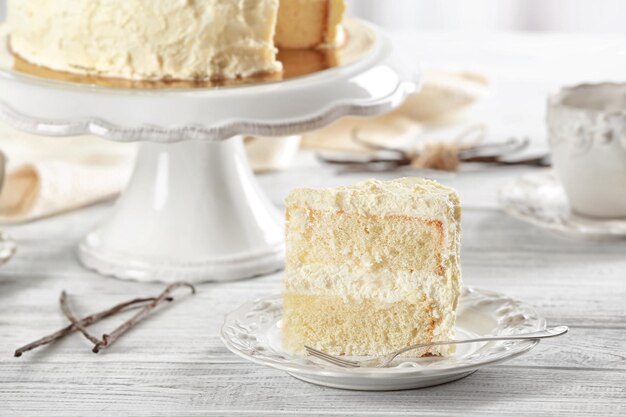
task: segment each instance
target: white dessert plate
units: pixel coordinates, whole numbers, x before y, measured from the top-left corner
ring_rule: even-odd
[[[8,234],[3,231],[0,231],[0,266],[3,265],[11,260],[17,251],[17,247],[15,242]]]
[[[566,195],[558,179],[552,170],[543,170],[539,172],[533,172],[522,175],[501,189],[499,195],[500,203],[505,212],[516,218],[544,228],[574,236],[596,239],[626,238],[626,219],[608,220],[581,216],[572,212]]]
[[[314,384],[343,389],[377,391],[410,389],[427,387],[457,380],[466,376],[485,366],[504,362],[531,350],[539,342],[530,340],[481,343],[459,345],[454,355],[449,357],[399,358],[388,368],[367,368],[349,369],[341,368],[305,355],[285,352],[281,345],[282,298],[279,294],[247,303],[228,315],[221,330],[221,337],[225,345],[234,353],[252,362],[285,371],[297,378]],[[533,308],[519,301],[501,294],[474,288],[465,288],[460,300],[455,334],[459,338],[469,338],[489,335],[510,334],[540,330],[546,328],[546,322]]]

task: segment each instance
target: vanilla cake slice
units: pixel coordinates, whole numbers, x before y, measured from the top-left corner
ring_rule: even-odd
[[[386,353],[408,345],[453,339],[456,312],[460,291],[459,247],[460,243],[460,202],[456,192],[433,181],[415,178],[406,178],[387,182],[372,180],[350,186],[331,189],[296,189],[286,199],[286,270],[284,282],[283,345],[287,351],[302,351],[305,344],[333,354],[354,355],[372,355]],[[454,347],[442,346],[419,352],[412,351],[414,355],[448,355]]]

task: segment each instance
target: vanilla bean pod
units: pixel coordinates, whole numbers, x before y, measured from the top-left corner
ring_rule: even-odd
[[[407,151],[400,149],[372,143],[364,139],[359,136],[360,130],[355,128],[351,133],[351,140],[356,143],[370,150],[388,152],[397,155],[397,157],[388,158],[376,157],[372,157],[360,160],[350,160],[329,158],[318,153],[316,156],[321,163],[349,166],[343,172],[358,172],[364,170],[370,172],[385,172],[392,171],[403,166],[410,165],[412,161],[412,157]]]
[[[136,314],[109,334],[103,334],[101,341],[96,344],[92,350],[94,353],[98,353],[100,350],[108,347],[112,344],[122,335],[142,320],[161,303],[167,299],[171,292],[180,287],[186,287],[191,289],[192,294],[196,294],[196,290],[194,286],[185,282],[177,282],[170,285],[155,299],[144,307]]]
[[[470,147],[460,148],[459,157],[462,160],[468,160],[475,157],[482,156],[489,156],[495,158],[520,152],[527,148],[530,144],[530,139],[526,137],[519,139],[512,136],[503,143],[491,143],[481,144]]]
[[[109,317],[138,304],[148,302],[152,302],[156,299],[153,297],[148,298],[138,298],[124,302],[106,310],[85,317],[78,322],[83,326],[88,326],[97,322],[105,318]],[[77,327],[73,324],[71,324],[53,333],[21,347],[14,352],[14,357],[20,357],[23,353],[44,345],[48,344],[61,338],[77,330]]]
[[[73,313],[68,304],[66,291],[62,291],[60,298],[60,303],[61,309],[67,318],[76,328],[80,332],[90,341],[95,345],[95,344],[99,343],[99,339],[89,333],[86,329],[80,322]]]
[[[405,165],[409,164],[410,160],[399,159],[395,158],[370,158],[363,160],[353,160],[339,159],[329,158],[321,154],[316,154],[317,160],[323,163],[329,164],[344,165],[355,165],[378,164],[395,164],[399,166]]]
[[[464,162],[481,163],[485,163],[493,165],[506,166],[518,166],[520,165],[536,167],[551,167],[551,160],[550,155],[545,155],[536,157],[511,161],[498,158],[484,157],[474,157],[464,161]]]
[[[549,155],[514,160],[511,156],[527,149],[530,144],[530,138],[510,138],[503,143],[478,144],[470,145],[460,143],[463,139],[477,131],[481,141],[485,134],[485,127],[478,125],[467,130],[458,137],[455,144],[446,145],[442,144],[427,144],[425,149],[419,152],[415,151],[409,151],[372,143],[359,136],[359,129],[354,129],[351,134],[351,140],[355,143],[373,151],[382,151],[398,155],[390,158],[372,157],[360,159],[335,159],[317,154],[318,160],[323,163],[343,166],[345,168],[339,173],[350,172],[388,172],[402,167],[411,166],[415,168],[427,168],[446,171],[456,171],[459,163],[480,163],[498,166],[517,166],[521,165],[539,167],[546,167],[551,165]]]

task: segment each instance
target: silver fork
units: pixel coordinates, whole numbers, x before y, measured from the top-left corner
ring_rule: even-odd
[[[359,368],[363,367],[374,368],[385,368],[398,356],[409,351],[423,348],[453,344],[462,344],[482,342],[520,340],[537,340],[561,336],[569,331],[568,326],[558,326],[539,331],[512,335],[490,336],[479,338],[438,342],[409,346],[398,350],[380,357],[359,361],[346,359],[320,351],[309,346],[305,346],[307,353],[312,356],[338,366],[346,368]]]

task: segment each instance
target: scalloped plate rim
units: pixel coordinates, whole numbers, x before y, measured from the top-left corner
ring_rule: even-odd
[[[261,365],[284,371],[290,374],[337,378],[351,378],[374,379],[380,378],[407,379],[462,374],[475,371],[481,368],[513,359],[533,349],[540,341],[532,340],[516,342],[517,345],[523,346],[505,356],[484,361],[479,363],[430,369],[414,367],[375,368],[341,369],[334,370],[305,368],[300,364],[287,364],[271,359],[262,359],[241,351],[231,343],[225,332],[227,325],[233,314],[244,311],[248,308],[263,301],[275,300],[280,299],[281,295],[275,295],[263,297],[245,303],[227,315],[224,324],[220,330],[220,337],[222,341],[229,350],[242,358]],[[466,287],[463,289],[471,294],[482,294],[514,301],[536,313],[534,309],[526,304],[500,293],[471,287]],[[537,314],[538,325],[537,330],[546,328],[546,320]]]
[[[556,178],[556,173],[550,168],[544,170],[529,172],[520,175],[503,186],[498,193],[498,199],[502,210],[512,217],[524,222],[567,236],[592,239],[621,239],[626,238],[626,221],[597,219],[579,216],[574,213],[569,213],[566,220],[579,218],[591,223],[592,226],[573,223],[565,224],[544,220],[539,217],[526,214],[519,209],[519,206],[510,195],[513,188],[519,189],[521,181],[528,179],[559,182]],[[591,228],[595,224],[596,226],[605,225],[612,222],[622,222],[624,230],[613,229],[606,229],[603,230]],[[567,208],[569,211],[569,204],[566,199]]]

